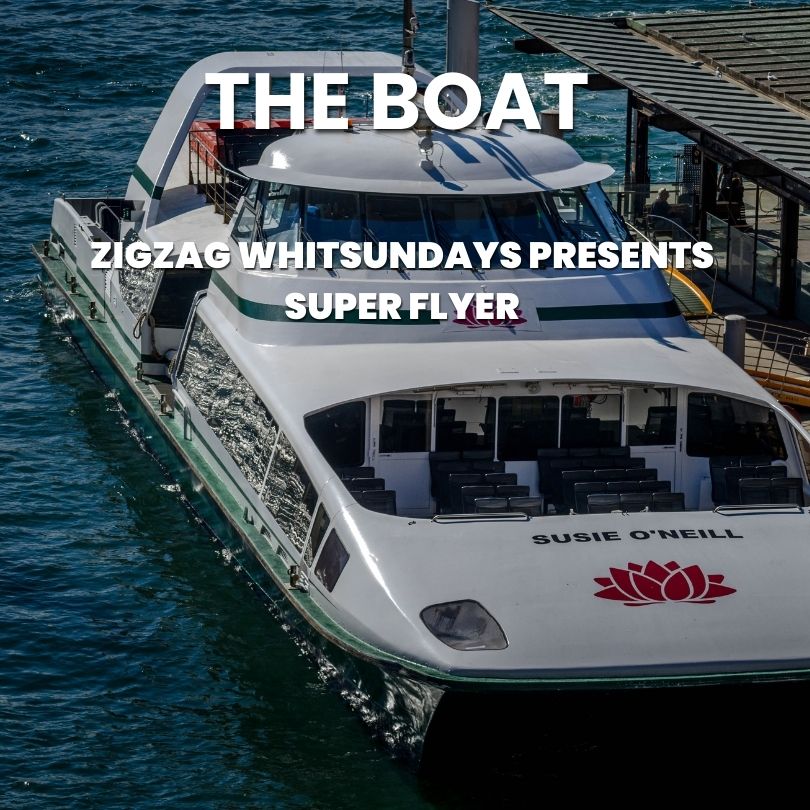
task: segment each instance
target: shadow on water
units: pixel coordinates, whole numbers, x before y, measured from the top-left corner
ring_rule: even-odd
[[[550,692],[542,695],[454,696],[440,706],[426,746],[420,783],[424,797],[447,808],[536,807],[546,796],[597,797],[612,803],[648,797],[665,801],[685,792],[727,798],[758,788],[786,790],[798,787],[806,770],[807,748],[788,727],[787,718],[795,717],[810,696],[810,682],[790,682],[592,692]]]

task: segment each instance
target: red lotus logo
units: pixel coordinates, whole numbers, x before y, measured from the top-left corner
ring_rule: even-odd
[[[454,323],[463,325],[475,329],[487,327],[499,327],[512,328],[528,322],[522,315],[522,310],[515,310],[518,318],[494,318],[484,319],[476,317],[476,307],[472,303],[465,312],[465,317],[462,319],[454,319]]]
[[[610,577],[595,578],[595,582],[604,589],[593,594],[599,598],[623,602],[626,606],[638,606],[671,602],[683,602],[695,604],[713,604],[717,598],[735,593],[736,589],[723,585],[724,576],[719,574],[705,574],[698,565],[681,566],[674,560],[663,565],[650,561],[644,567],[629,562],[626,569],[610,568]]]

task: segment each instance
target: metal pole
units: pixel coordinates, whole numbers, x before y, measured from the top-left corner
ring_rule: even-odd
[[[723,353],[743,369],[744,367],[746,329],[746,317],[739,315],[729,315],[724,318],[725,326],[723,344]]]
[[[468,76],[477,82],[479,67],[479,24],[480,8],[478,0],[447,0],[446,71],[461,73]]]

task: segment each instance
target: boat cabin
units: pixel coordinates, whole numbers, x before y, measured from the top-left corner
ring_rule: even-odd
[[[412,517],[457,514],[522,512],[531,516],[612,511],[672,511],[705,509],[728,504],[801,503],[809,452],[796,452],[802,437],[785,436],[778,415],[766,406],[735,397],[678,386],[576,383],[544,384],[533,382],[461,386],[418,393],[404,392],[349,402],[306,416],[305,427],[316,446],[360,504],[372,510]]]

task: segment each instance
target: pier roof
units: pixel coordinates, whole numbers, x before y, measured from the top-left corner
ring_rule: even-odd
[[[516,41],[516,47],[528,53],[563,53],[599,74],[593,87],[629,89],[637,102],[659,120],[662,128],[680,131],[732,162],[750,160],[763,176],[777,175],[783,188],[807,199],[810,189],[810,5],[782,9],[754,8],[740,11],[592,18],[546,13],[517,8],[489,7],[493,13],[530,35],[533,39]]]

